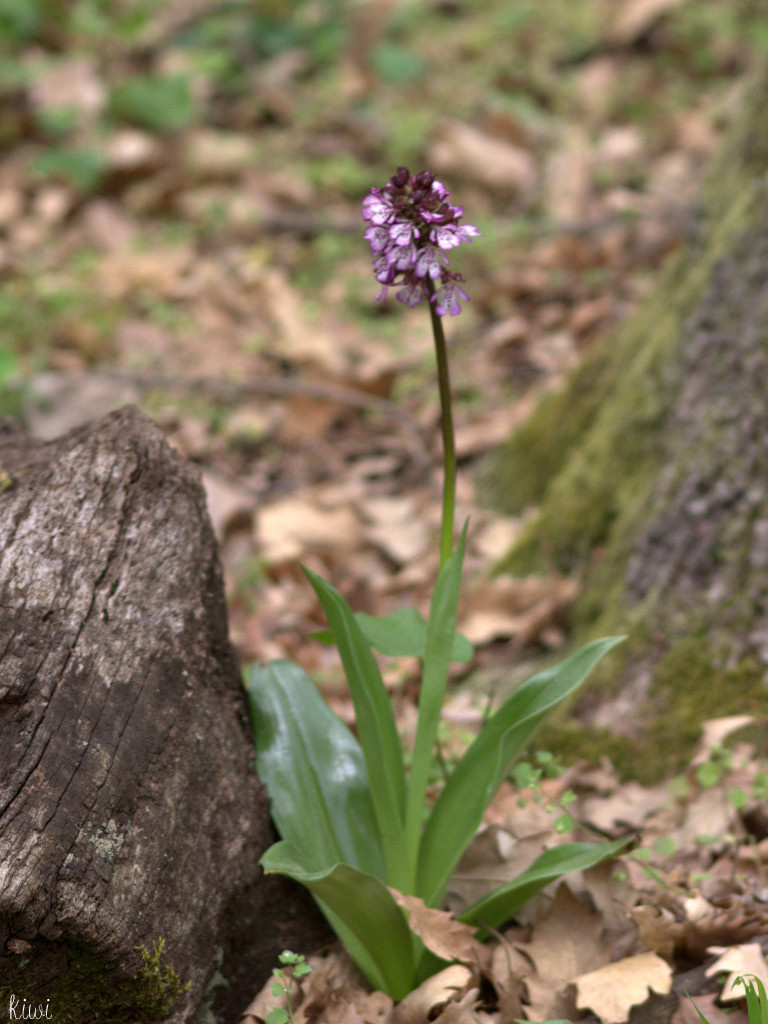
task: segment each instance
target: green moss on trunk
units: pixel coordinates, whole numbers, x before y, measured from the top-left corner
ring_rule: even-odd
[[[575,709],[541,737],[545,745],[577,756],[607,753],[627,772],[647,781],[684,765],[706,717],[746,711],[768,713],[768,632],[761,624],[768,612],[768,449],[765,426],[768,409],[768,76],[763,75],[749,92],[742,113],[707,180],[701,207],[691,224],[684,249],[673,258],[646,304],[580,367],[559,394],[547,398],[526,425],[499,451],[486,478],[489,499],[511,513],[532,502],[540,509],[499,569],[518,575],[553,570],[579,575],[584,590],[574,609],[575,641],[622,631],[630,634],[623,664],[601,670]]]
[[[103,961],[86,952],[65,951],[50,943],[33,943],[29,952],[1,958],[0,1007],[7,1008],[11,999],[15,999],[18,1013],[24,998],[28,1007],[49,1007],[51,1017],[59,1024],[91,1024],[95,1021],[107,1021],[111,1024],[147,1024],[165,1019],[176,999],[188,989],[164,958],[164,939],[158,939],[151,950],[137,949],[142,965],[134,977],[126,976],[125,971],[107,969]],[[67,962],[65,969],[46,981],[51,966],[63,959]]]

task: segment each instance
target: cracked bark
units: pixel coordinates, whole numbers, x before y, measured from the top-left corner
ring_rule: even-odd
[[[280,879],[264,879],[256,863],[273,838],[265,794],[255,775],[247,710],[234,655],[229,645],[220,566],[197,472],[169,448],[156,426],[130,406],[49,443],[33,442],[6,421],[0,425],[0,984],[25,949],[29,1000],[42,1003],[71,965],[73,951],[87,950],[118,976],[135,973],[140,963],[135,949],[165,939],[168,962],[191,986],[168,1020],[190,1021],[222,951],[220,971],[230,983],[218,1003],[219,1020],[232,1020],[266,978],[281,948],[312,949],[326,935],[304,895]]]

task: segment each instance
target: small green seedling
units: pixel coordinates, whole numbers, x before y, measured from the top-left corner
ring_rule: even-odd
[[[286,996],[286,1008],[276,1007],[268,1013],[265,1019],[266,1024],[294,1024],[291,1002],[294,991],[293,981],[307,975],[312,971],[312,967],[306,963],[305,956],[286,950],[279,955],[278,960],[285,968],[273,968],[273,975],[276,979],[272,985],[272,994],[276,997]]]

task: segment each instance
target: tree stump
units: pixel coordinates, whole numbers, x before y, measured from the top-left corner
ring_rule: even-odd
[[[228,636],[221,572],[198,473],[168,446],[159,430],[135,408],[128,407],[49,443],[34,442],[5,420],[0,426],[0,1005],[47,1005],[56,1022],[188,1021],[197,1013],[214,972],[222,983],[210,997],[217,1021],[232,1022],[263,983],[284,947],[310,952],[327,935],[318,914],[301,891],[260,872],[258,859],[273,839],[266,796],[255,775],[246,701]],[[174,977],[189,987],[167,1006],[177,987]]]

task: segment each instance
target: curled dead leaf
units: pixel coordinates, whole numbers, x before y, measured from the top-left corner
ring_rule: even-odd
[[[424,1020],[434,1021],[439,1018],[441,1010],[448,1004],[462,999],[470,990],[474,973],[462,964],[454,964],[429,978],[400,1002],[393,1010],[388,1019],[387,1024],[423,1024]]]
[[[473,938],[475,928],[457,921],[450,912],[428,907],[420,898],[403,894],[397,890],[390,888],[391,893],[397,903],[407,911],[409,927],[423,942],[428,949],[443,960],[458,960],[467,963],[476,963],[479,957],[488,958],[488,949]]]

